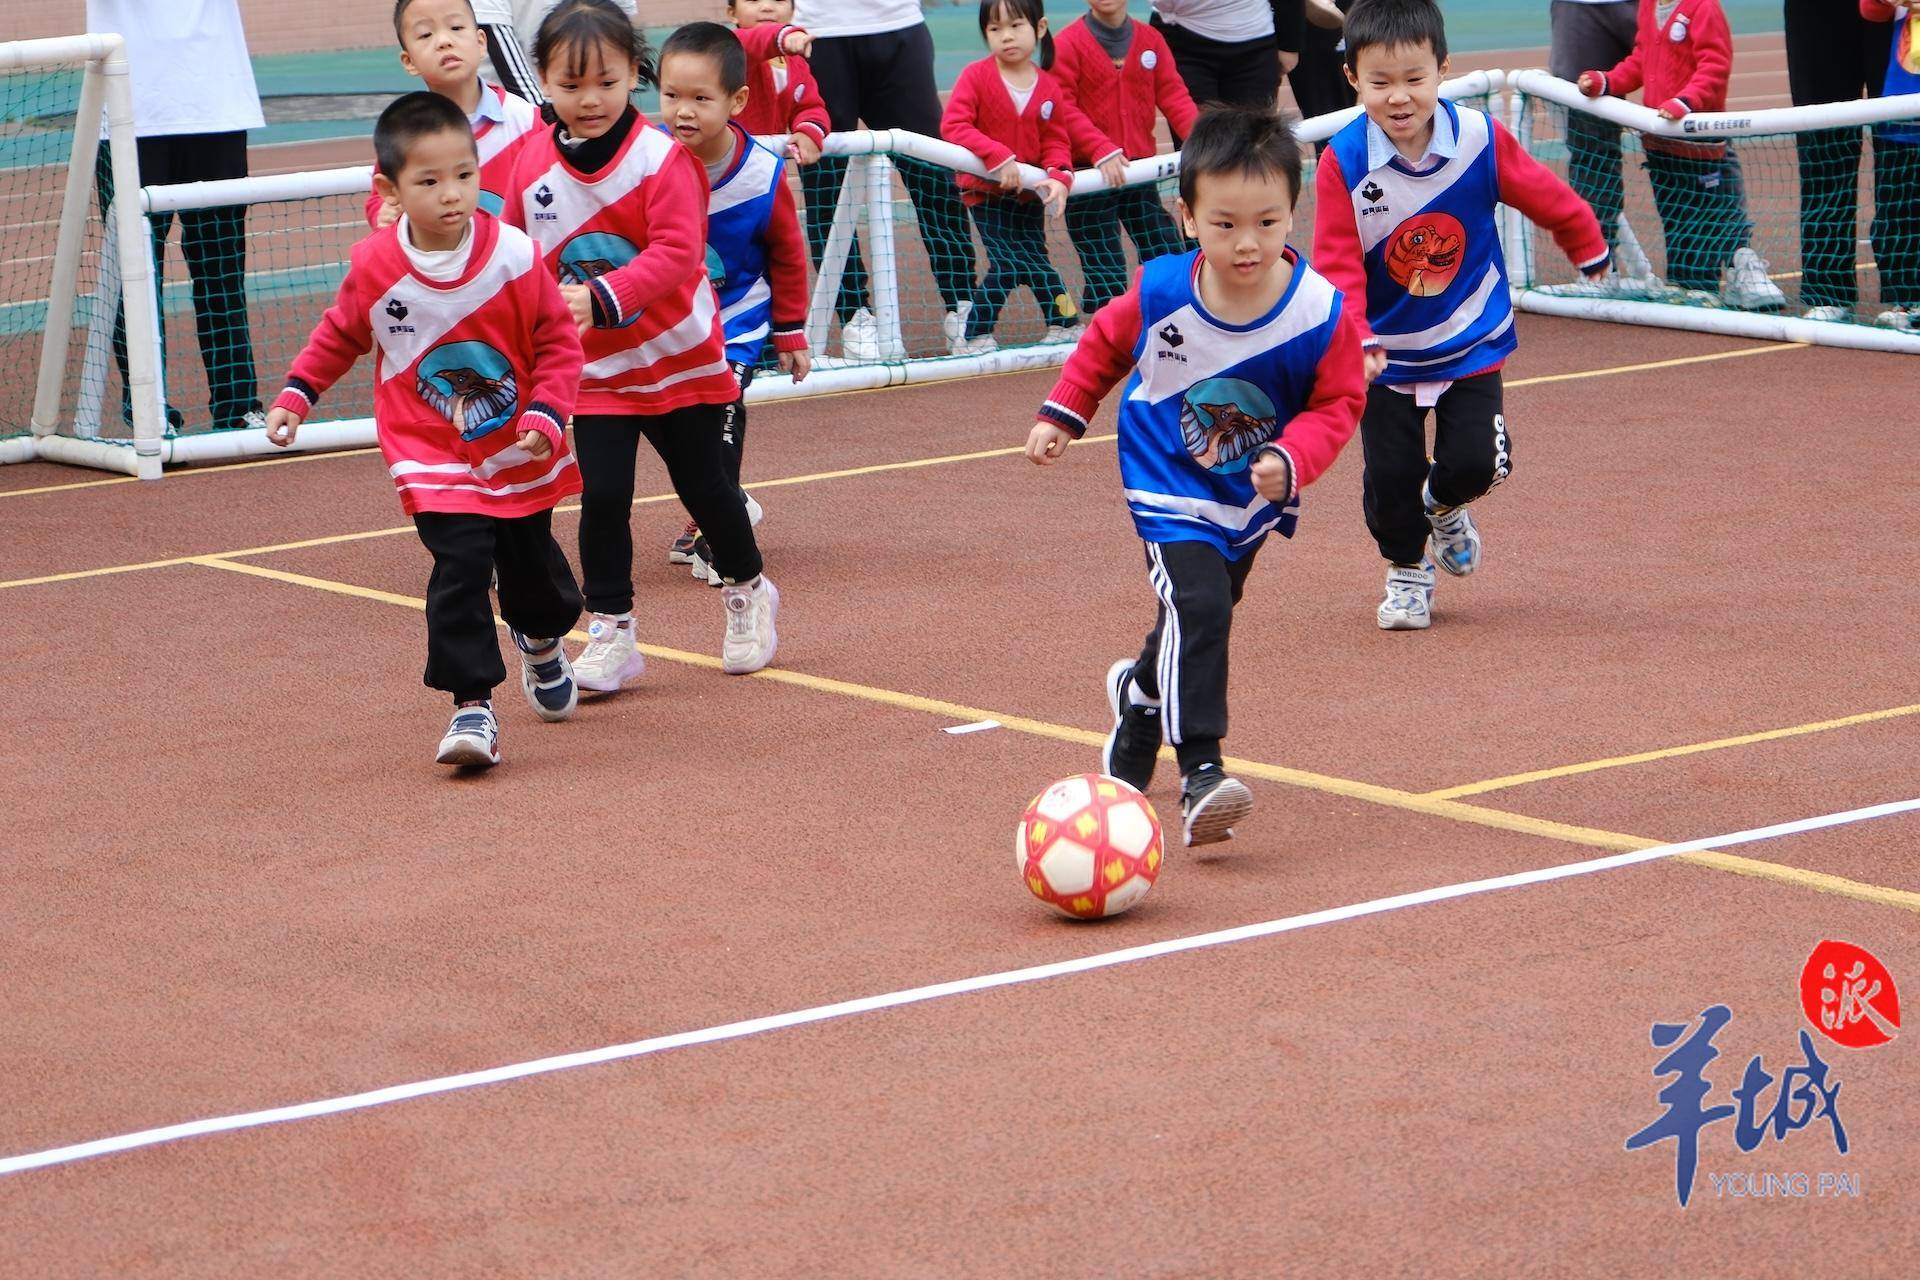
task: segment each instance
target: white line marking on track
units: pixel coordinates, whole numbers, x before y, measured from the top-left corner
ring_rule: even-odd
[[[970,734],[994,729],[1002,727],[1000,721],[993,719],[988,719],[973,723],[944,727],[942,731],[951,735],[959,735]]]
[[[1687,853],[1765,840],[1920,810],[1920,797],[1679,843],[1407,893],[1309,913],[1014,970],[982,975],[637,1041],[276,1108],[197,1120],[0,1159],[0,1176],[208,1135],[324,1116],[697,1045],[722,1042],[786,1028],[1111,967],[1127,963],[1253,939],[1439,901],[1575,877]]]

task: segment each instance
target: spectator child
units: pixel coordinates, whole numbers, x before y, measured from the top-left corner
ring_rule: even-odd
[[[564,554],[551,535],[551,509],[582,486],[563,431],[583,365],[578,329],[526,235],[477,210],[480,166],[466,114],[444,96],[414,91],[384,110],[375,127],[378,190],[401,210],[397,220],[356,245],[336,302],[317,325],[266,420],[269,440],[288,446],[317,399],[371,349],[375,354],[375,422],[380,447],[402,500],[435,564],[427,590],[427,685],[451,694],[456,707],[435,759],[455,766],[491,766],[501,759],[492,691],[505,677],[488,585],[497,574],[499,605],[521,657],[522,693],[541,720],[565,720],[576,709],[577,689],[560,640],[580,617],[581,597]]]
[[[481,209],[498,216],[506,201],[517,152],[540,128],[539,110],[524,98],[482,80],[479,72],[488,48],[488,37],[478,24],[469,0],[397,0],[393,19],[402,66],[434,92],[454,102],[468,118],[480,159]],[[398,201],[381,197],[377,183],[365,206],[368,221],[375,229],[391,225],[400,216]]]
[[[811,367],[805,330],[808,301],[806,248],[782,158],[755,141],[738,121],[751,102],[747,54],[733,31],[716,23],[698,22],[681,27],[665,42],[660,59],[661,124],[704,164],[709,182],[706,266],[720,305],[727,356],[742,393],[728,406],[722,435],[728,472],[736,488],[740,480],[746,418],[744,396],[770,338],[780,368],[799,382]],[[692,522],[669,550],[669,562],[691,564],[694,579],[719,587],[723,580],[713,568],[711,549]],[[742,491],[750,522],[757,527],[762,515],[760,504]]]
[[[1718,300],[1741,310],[1769,310],[1785,306],[1785,294],[1770,280],[1767,263],[1750,248],[1751,228],[1731,142],[1689,142],[1650,133],[1642,135],[1648,172],[1665,235],[1668,282],[1706,302]],[[1583,71],[1577,85],[1586,96],[1623,96],[1639,88],[1664,120],[1677,120],[1694,111],[1720,111],[1725,109],[1732,54],[1731,35],[1719,0],[1641,0],[1633,52],[1608,71]],[[1728,269],[1723,291],[1722,268]]]
[[[1129,18],[1125,0],[1087,0],[1089,13],[1068,26],[1059,36],[1054,73],[1067,100],[1085,114],[1099,132],[1116,141],[1122,153],[1099,164],[1116,189],[1070,197],[1066,210],[1066,228],[1081,258],[1083,281],[1082,310],[1091,315],[1126,289],[1128,272],[1119,230],[1125,226],[1140,262],[1185,249],[1153,183],[1121,188],[1123,161],[1156,155],[1156,107],[1177,136],[1190,134],[1197,113],[1163,37],[1156,29]],[[1101,157],[1076,153],[1075,162],[1098,163]]]
[[[721,669],[737,675],[765,667],[775,654],[778,594],[763,565],[741,492],[729,473],[722,438],[727,409],[741,393],[727,360],[720,308],[707,272],[707,177],[698,158],[662,131],[646,127],[628,97],[652,71],[644,38],[613,0],[564,0],[544,18],[533,56],[557,123],[520,152],[506,218],[527,228],[583,333],[586,363],[573,426],[583,485],[579,543],[590,640],[573,665],[581,688],[611,692],[644,670],[633,618],[631,505],[638,443],[644,437],[662,458],[676,493],[711,545],[727,614]]]
[[[970,302],[957,307],[963,339],[953,347],[954,354],[982,354],[998,348],[993,335],[1001,307],[1014,288],[1025,284],[1033,293],[1047,321],[1044,342],[1072,341],[1078,312],[1046,250],[1046,219],[1060,214],[1072,176],[1072,149],[1067,118],[1074,116],[1087,129],[1085,118],[1067,108],[1060,86],[1045,69],[1052,61],[1053,46],[1041,0],[981,0],[978,23],[992,55],[964,68],[940,121],[942,137],[973,152],[991,176],[984,179],[964,174],[959,177],[963,201],[971,212],[988,255],[988,270]],[[1047,175],[1030,193],[1021,189],[1020,163],[1040,166]],[[1103,139],[1088,143],[1106,155],[1116,149]]]
[[[816,162],[830,127],[830,116],[805,56],[783,51],[790,33],[800,30],[791,24],[793,0],[728,0],[727,11],[748,53],[747,101],[737,120],[753,136],[789,135],[787,157],[804,166]],[[767,38],[775,34],[781,37],[776,43]]]
[[[1316,191],[1315,262],[1347,297],[1366,300],[1362,336],[1370,388],[1362,426],[1365,519],[1387,564],[1385,597],[1377,610],[1378,626],[1391,631],[1430,626],[1435,564],[1424,555],[1430,540],[1439,565],[1454,576],[1473,573],[1482,545],[1467,506],[1507,476],[1511,467],[1499,369],[1517,345],[1495,206],[1508,203],[1546,229],[1586,277],[1604,278],[1611,259],[1593,210],[1486,113],[1440,100],[1439,86],[1447,70],[1445,25],[1435,0],[1356,0],[1346,20],[1347,68],[1364,112],[1334,136],[1321,156]],[[1430,462],[1424,430],[1430,409],[1437,420]]]
[[[1253,561],[1270,530],[1293,535],[1301,490],[1326,471],[1355,429],[1365,395],[1354,294],[1346,298],[1286,244],[1301,183],[1300,147],[1286,121],[1269,109],[1210,108],[1199,116],[1183,151],[1178,212],[1199,250],[1146,262],[1129,291],[1096,314],[1031,428],[1026,453],[1035,464],[1050,465],[1085,431],[1102,398],[1125,377],[1118,422],[1120,475],[1159,607],[1140,657],[1119,659],[1107,670],[1106,690],[1115,725],[1103,751],[1102,770],[1145,791],[1163,739],[1173,746],[1183,778],[1184,842],[1190,846],[1225,840],[1253,806],[1249,789],[1224,773],[1220,743],[1227,730],[1229,630]]]
[[[1879,274],[1882,309],[1875,324],[1903,331],[1920,330],[1920,127],[1909,121],[1889,121],[1874,125],[1875,210],[1871,234]],[[1915,27],[1915,0],[1860,0],[1860,15],[1872,22],[1893,22],[1891,48],[1878,97],[1920,93],[1920,27]]]

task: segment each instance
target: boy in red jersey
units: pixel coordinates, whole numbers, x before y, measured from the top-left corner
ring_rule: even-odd
[[[1156,107],[1179,138],[1190,135],[1198,114],[1164,38],[1155,28],[1129,18],[1125,0],[1087,0],[1089,13],[1065,28],[1059,36],[1053,72],[1069,102],[1086,114],[1095,127],[1123,151],[1100,166],[1117,187],[1126,161],[1157,154]],[[1120,229],[1125,226],[1141,263],[1186,247],[1161,201],[1157,185],[1143,184],[1069,198],[1065,216],[1068,233],[1081,259],[1084,282],[1081,307],[1089,316],[1126,290],[1128,280]],[[1076,162],[1097,163],[1101,157],[1077,153]]]
[[[805,57],[784,50],[785,36],[799,29],[791,27],[793,0],[728,0],[727,12],[749,56],[748,99],[737,121],[752,136],[788,135],[787,156],[803,166],[816,162],[830,127],[830,115]]]
[[[401,46],[400,61],[409,73],[422,79],[430,90],[454,102],[466,116],[475,138],[480,165],[480,207],[492,215],[501,212],[517,149],[524,138],[540,128],[538,109],[526,100],[482,80],[479,71],[487,51],[487,37],[478,24],[469,0],[396,0],[394,27]],[[393,224],[400,215],[399,202],[385,198],[377,187],[365,203],[368,223],[377,229]]]
[[[465,116],[456,104],[434,93],[404,94],[382,113],[375,130],[379,192],[401,209],[398,220],[356,246],[336,303],[321,319],[268,415],[268,439],[288,446],[319,396],[370,350],[374,350],[378,441],[403,504],[435,562],[427,597],[428,658],[424,683],[451,694],[457,706],[436,758],[445,765],[490,766],[501,759],[491,690],[505,679],[488,585],[497,573],[500,611],[521,654],[523,693],[542,720],[564,720],[574,711],[578,692],[560,640],[578,620],[583,600],[551,529],[551,509],[582,486],[563,433],[583,367],[578,328],[526,235],[477,210],[480,167]]]

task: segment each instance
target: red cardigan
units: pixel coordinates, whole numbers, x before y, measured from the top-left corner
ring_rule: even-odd
[[[736,119],[751,135],[766,136],[806,132],[823,143],[831,127],[828,110],[806,58],[781,54],[778,41],[785,33],[800,29],[775,23],[766,23],[736,32],[748,54],[748,105]],[[774,62],[783,58],[787,81],[784,92],[776,87]]]
[[[1183,137],[1191,133],[1198,111],[1176,68],[1174,57],[1160,32],[1143,22],[1132,22],[1132,41],[1122,67],[1115,67],[1087,25],[1090,19],[1083,17],[1067,26],[1057,37],[1054,73],[1067,96],[1105,136],[1116,140],[1129,159],[1156,155],[1155,107],[1165,115],[1174,132]],[[1076,160],[1092,160],[1091,156],[1076,155]]]
[[[990,173],[1012,159],[1046,169],[1048,176],[1064,183],[1071,182],[1074,154],[1087,154],[1103,158],[1121,153],[1065,95],[1057,79],[1036,67],[1037,79],[1025,110],[1016,115],[1011,95],[1000,75],[996,59],[989,56],[965,67],[955,85],[941,120],[941,137],[971,151]],[[1002,192],[997,183],[968,174],[959,174],[963,201],[970,205]]]
[[[1643,99],[1649,106],[1669,108],[1677,118],[1695,111],[1723,111],[1726,105],[1732,55],[1731,32],[1718,0],[1682,0],[1664,25],[1656,21],[1655,0],[1640,0],[1634,50],[1613,69],[1601,72],[1601,93],[1623,97],[1637,89],[1644,89]],[[1647,134],[1643,142],[1651,149],[1695,155],[1724,153],[1724,144],[1686,143]]]

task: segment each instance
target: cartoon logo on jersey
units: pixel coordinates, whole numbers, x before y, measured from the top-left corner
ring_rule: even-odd
[[[506,425],[514,416],[518,398],[517,384],[509,360],[489,345],[478,341],[461,341],[434,348],[418,364],[416,390],[421,399],[447,419],[465,441],[473,441]]]
[[[1247,469],[1254,451],[1277,435],[1278,417],[1272,401],[1261,389],[1241,379],[1219,378],[1196,383],[1184,396],[1179,418],[1185,446],[1196,463],[1218,474],[1233,474]]]
[[[712,286],[717,290],[725,285],[727,277],[725,263],[710,243],[706,248],[705,264],[707,277]]]
[[[636,247],[624,238],[608,233],[596,232],[581,235],[570,241],[561,252],[558,274],[559,283],[580,285],[630,262],[639,255]],[[638,312],[616,327],[628,327],[640,318]]]
[[[1391,238],[1385,257],[1386,270],[1392,279],[1415,297],[1436,296],[1445,291],[1459,272],[1466,232],[1458,220],[1444,213],[1423,211],[1400,225]]]

